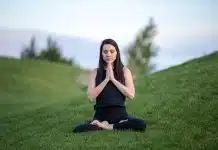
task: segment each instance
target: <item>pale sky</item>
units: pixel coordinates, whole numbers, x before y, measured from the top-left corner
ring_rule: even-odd
[[[218,6],[218,0],[137,0],[60,0],[37,0],[33,1],[27,0],[0,0],[0,27],[18,28],[27,29],[34,29],[51,32],[63,35],[74,35],[87,38],[98,41],[108,37],[113,38],[123,45],[132,40],[139,29],[148,23],[148,19],[151,15],[157,24],[159,33],[156,39],[156,41],[161,47],[174,41],[179,41],[183,39],[187,40],[192,39],[197,39],[217,37],[218,33]]]
[[[18,28],[22,28],[39,29],[47,31],[55,32],[59,34],[74,35],[100,40],[106,37],[113,37],[121,42],[129,41],[136,32],[147,23],[149,16],[153,16],[158,26],[159,34],[158,39],[162,42],[167,41],[167,38],[179,37],[191,35],[194,36],[209,36],[209,34],[217,34],[218,10],[214,8],[218,6],[218,1],[214,0],[160,0],[113,0],[54,0],[39,0],[35,1],[19,0],[0,0],[0,26],[4,26]],[[216,33],[211,31],[216,29]]]

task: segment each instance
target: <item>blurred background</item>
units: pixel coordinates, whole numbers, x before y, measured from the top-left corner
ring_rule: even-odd
[[[217,149],[218,142],[218,100],[218,39],[218,0],[79,0],[0,0],[0,149],[38,150],[61,149],[101,149],[105,150],[112,149],[151,149],[172,150],[179,149],[189,150],[193,149],[206,150]],[[89,102],[87,94],[88,78],[88,72],[98,66],[100,43],[106,38],[112,38],[118,43],[123,61],[130,69],[134,77],[135,93],[134,101],[126,101],[128,114],[144,119],[148,125],[148,132],[142,133],[118,132],[114,133],[92,134],[83,135],[71,134],[74,128],[80,123],[84,123],[92,118],[95,103]]]
[[[147,1],[143,0],[112,0],[108,1],[102,0],[94,0],[90,1],[80,0],[39,0],[35,1],[19,0],[0,0],[0,55],[3,57],[28,58],[47,59],[56,61],[56,60],[70,64],[74,63],[86,69],[91,69],[98,66],[99,49],[101,41],[105,38],[113,38],[120,46],[123,62],[128,65],[130,54],[132,57],[137,54],[132,54],[130,49],[136,49],[137,44],[145,53],[147,60],[153,64],[152,69],[154,71],[160,70],[183,62],[190,59],[210,53],[218,48],[218,10],[215,9],[218,5],[218,1],[214,0],[191,0],[193,1],[185,0],[181,1],[177,0],[151,0]],[[154,45],[153,50],[147,45],[143,47],[136,41],[147,41],[152,38],[150,44]],[[149,50],[156,54],[149,53]],[[152,31],[152,35],[148,31]]]

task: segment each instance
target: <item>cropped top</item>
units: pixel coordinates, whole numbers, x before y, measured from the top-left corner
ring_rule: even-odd
[[[126,97],[112,82],[113,81],[109,81],[102,91],[101,92],[96,98],[96,103],[94,107],[94,108],[99,107],[116,106],[120,106],[125,107],[125,103]],[[98,70],[97,72],[95,82],[96,86],[97,86],[105,79],[106,75],[106,70],[104,70],[101,78]],[[114,74],[115,78],[117,77],[116,74]]]

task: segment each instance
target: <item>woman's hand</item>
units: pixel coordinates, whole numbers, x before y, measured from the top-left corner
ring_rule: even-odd
[[[110,71],[107,66],[106,73],[106,80],[109,81],[110,79]]]
[[[131,99],[134,99],[135,94],[135,90],[133,80],[132,75],[130,71],[126,66],[123,71],[124,71],[125,85],[124,85],[115,79],[113,77],[111,81],[112,81],[112,82],[123,94]]]
[[[109,79],[112,80],[114,79],[114,74],[113,69],[111,64],[109,63],[107,67],[107,71],[109,76]]]

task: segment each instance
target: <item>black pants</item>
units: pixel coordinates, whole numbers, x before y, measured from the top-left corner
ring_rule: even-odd
[[[114,124],[113,127],[114,130],[127,130],[140,131],[144,131],[146,128],[146,124],[144,120],[139,118],[133,117],[128,115],[125,107],[104,107],[100,108],[96,108],[96,111],[92,120],[85,123],[80,123],[82,124],[77,125],[73,131],[74,132],[76,133],[81,132],[95,131],[104,130],[96,125],[89,124],[94,120],[105,121],[108,121],[109,124]]]

